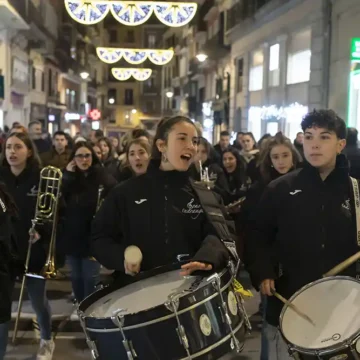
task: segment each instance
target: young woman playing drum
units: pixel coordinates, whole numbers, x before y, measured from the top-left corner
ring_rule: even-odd
[[[113,269],[122,273],[133,274],[176,262],[178,255],[186,255],[191,261],[182,266],[182,275],[188,275],[198,270],[217,271],[225,267],[229,258],[229,253],[215,233],[204,212],[195,193],[190,184],[188,170],[197,152],[198,135],[195,127],[190,119],[180,116],[175,116],[162,122],[158,128],[154,141],[151,161],[147,173],[132,179],[115,188],[103,204],[94,220],[92,235],[93,250],[95,258],[108,269]],[[141,250],[142,256],[141,263],[129,264],[124,260],[125,249],[133,244]]]

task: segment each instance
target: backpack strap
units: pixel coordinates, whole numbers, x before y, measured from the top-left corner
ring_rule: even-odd
[[[223,213],[222,208],[217,199],[214,193],[206,187],[200,184],[196,184],[194,180],[190,178],[190,182],[199,199],[201,205],[206,215],[208,220],[214,228],[219,238],[224,245],[227,249],[237,264],[240,260],[236,249],[236,245],[229,230],[228,225]]]
[[[354,198],[355,211],[356,223],[357,243],[360,248],[360,197],[359,184],[357,180],[355,178],[351,177],[350,178],[352,185],[352,187]]]

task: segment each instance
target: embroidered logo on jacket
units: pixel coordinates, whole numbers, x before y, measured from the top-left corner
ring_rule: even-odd
[[[141,199],[137,201],[135,199],[135,203],[139,205],[147,201],[147,199]]]
[[[36,197],[38,193],[38,190],[35,184],[26,195],[29,196]]]
[[[292,192],[290,192],[290,195],[294,196],[295,195],[302,192],[302,190],[295,190]]]
[[[200,204],[198,204],[194,203],[195,199],[193,198],[192,198],[185,209],[182,209],[182,213],[187,214],[191,214],[191,219],[196,219],[200,216],[199,215],[203,213],[203,210]]]

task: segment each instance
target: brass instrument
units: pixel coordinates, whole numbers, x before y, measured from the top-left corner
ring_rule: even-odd
[[[236,201],[232,203],[231,203],[225,207],[225,208],[228,213],[233,212],[237,212],[240,208],[244,201],[246,200],[246,196],[242,197]]]
[[[51,166],[47,166],[41,170],[34,218],[32,221],[32,226],[29,232],[30,236],[27,254],[24,267],[25,267],[25,271],[22,282],[18,306],[18,311],[12,339],[13,344],[16,340],[19,320],[20,319],[24,289],[26,281],[26,277],[35,277],[41,279],[51,279],[56,277],[57,273],[55,263],[56,241],[56,232],[58,216],[58,209],[62,178],[62,172],[58,168]],[[40,273],[38,274],[29,273],[28,270],[31,254],[32,246],[34,242],[34,236],[36,232],[35,227],[38,225],[43,225],[48,223],[52,223],[52,229],[48,253],[45,264]]]
[[[196,181],[195,183],[200,184],[206,186],[209,190],[215,187],[215,181],[211,180],[210,180],[209,176],[208,167],[207,167],[204,169],[203,169],[201,161],[199,161],[200,169],[200,181]]]

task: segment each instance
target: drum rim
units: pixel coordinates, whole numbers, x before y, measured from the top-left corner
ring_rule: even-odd
[[[234,277],[231,275],[229,267],[226,267],[217,273],[220,278],[228,271],[230,274],[230,280],[221,288],[222,292],[226,290],[232,283]],[[84,319],[89,318],[96,320],[111,320],[114,316],[101,317],[89,316],[85,314],[86,309],[80,311],[81,302],[79,306],[79,311]],[[166,305],[163,303],[153,307],[137,312],[124,314],[124,319],[128,316],[135,315],[140,315],[146,312],[154,310]],[[198,304],[194,304],[190,306],[183,309],[178,310],[178,314],[181,314],[190,310]],[[112,285],[108,285],[96,291],[92,294],[85,298],[82,303],[88,298],[99,292],[109,288]],[[170,310],[171,314],[160,318],[163,319],[175,316],[175,314]],[[150,276],[138,281],[145,280],[151,278]],[[208,277],[204,277],[204,280],[210,278],[211,276],[210,274]],[[181,298],[189,294],[183,294],[180,298]],[[167,272],[163,272],[156,275],[161,275]],[[194,281],[199,276],[194,276]],[[135,282],[132,283],[125,286],[128,286],[133,284],[137,282]],[[207,299],[214,295],[214,294],[206,298]],[[170,271],[176,271],[176,268]],[[196,292],[199,288],[195,290],[192,292]],[[133,325],[128,327],[131,328],[134,326],[136,326]],[[121,289],[119,288],[113,291]],[[151,322],[153,321],[148,321]]]
[[[279,329],[284,339],[288,342],[290,349],[309,355],[312,355],[316,353],[320,355],[329,354],[340,349],[345,343],[352,343],[360,334],[360,330],[349,338],[342,341],[334,345],[318,349],[314,349],[304,348],[294,344],[288,340],[283,331],[283,326],[282,328],[284,314],[288,307],[288,305],[284,305],[280,314],[279,319]],[[297,291],[290,297],[289,302],[291,303],[298,295],[316,284],[336,279],[339,280],[347,280],[358,283],[360,286],[360,281],[355,278],[348,276],[330,276],[328,277],[322,278],[305,285]]]

